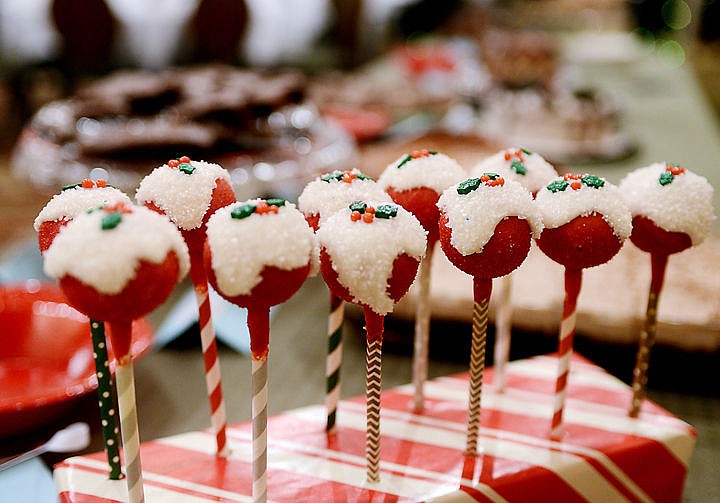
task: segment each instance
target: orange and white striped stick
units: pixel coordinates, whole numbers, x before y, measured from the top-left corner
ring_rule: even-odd
[[[558,440],[562,437],[563,429],[563,415],[565,404],[567,386],[570,369],[570,359],[572,355],[572,350],[576,324],[576,311],[577,299],[581,288],[582,276],[582,269],[573,269],[565,268],[565,294],[562,320],[559,333],[558,368],[556,383],[554,409],[551,424],[551,435],[552,440]]]
[[[227,418],[221,383],[221,376],[215,332],[212,322],[207,280],[203,281],[194,279],[193,284],[198,306],[199,324],[205,371],[206,386],[210,406],[212,427],[216,437],[217,451],[218,456],[226,456],[230,453],[227,445],[226,434]]]

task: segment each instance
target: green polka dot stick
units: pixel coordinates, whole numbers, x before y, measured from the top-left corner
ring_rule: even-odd
[[[99,403],[104,446],[110,470],[109,476],[110,480],[118,480],[122,478],[119,450],[119,431],[113,396],[113,381],[110,372],[104,323],[94,320],[90,320],[90,325],[93,347],[93,354],[98,384]]]

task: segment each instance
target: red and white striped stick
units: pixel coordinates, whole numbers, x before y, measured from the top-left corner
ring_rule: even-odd
[[[575,269],[565,268],[565,294],[562,320],[559,333],[558,368],[556,383],[554,409],[551,425],[551,435],[552,440],[558,440],[562,437],[563,429],[563,415],[565,404],[567,386],[570,369],[570,359],[572,355],[572,350],[576,324],[576,311],[577,299],[581,288],[582,276],[582,269]]]
[[[116,383],[118,395],[118,406],[120,417],[121,434],[122,438],[129,503],[144,503],[143,481],[140,456],[140,443],[135,394],[133,364],[130,350],[116,354],[117,363],[116,372]],[[123,344],[115,344],[116,341],[126,341],[128,348],[131,335],[131,321],[119,323],[109,323],[114,348],[120,348]]]
[[[193,284],[198,306],[199,323],[205,371],[206,386],[210,406],[212,427],[215,434],[217,447],[217,454],[224,457],[230,453],[227,446],[226,433],[227,417],[221,382],[221,375],[218,357],[216,338],[212,322],[207,280],[203,281],[193,277]]]
[[[364,310],[365,314],[367,339],[366,354],[366,478],[368,482],[375,483],[380,480],[380,414],[381,392],[382,384],[381,377],[382,355],[382,341],[384,317],[375,313],[367,306]]]
[[[328,318],[328,347],[326,359],[326,390],[325,401],[327,417],[326,426],[326,433],[332,433],[335,429],[336,419],[338,403],[340,398],[340,371],[343,357],[342,334],[342,328],[344,317],[345,302],[340,298],[330,293],[330,310]]]
[[[485,353],[489,304],[492,287],[492,279],[482,278],[474,278],[474,305],[472,321],[472,333],[469,378],[469,396],[467,420],[466,456],[477,456],[477,443],[479,432],[481,409],[481,398],[483,375],[485,360]]]
[[[252,354],[252,402],[251,406],[252,422],[252,469],[253,475],[252,498],[254,503],[265,503],[267,499],[267,425],[268,383],[267,364],[270,320],[269,309],[248,309],[248,324]]]
[[[501,283],[500,299],[497,305],[495,320],[496,332],[494,355],[494,378],[495,388],[497,393],[504,393],[506,386],[506,366],[509,360],[512,325],[512,313],[513,309],[511,296],[512,286],[512,273],[500,279]]]
[[[413,373],[414,399],[413,407],[416,413],[424,409],[424,385],[427,379],[429,358],[429,337],[431,314],[431,308],[429,299],[430,293],[430,285],[431,267],[434,247],[430,245],[420,265],[418,298],[416,312],[414,343]]]
[[[651,254],[652,272],[651,283],[649,291],[646,313],[646,318],[641,332],[633,375],[632,387],[633,395],[629,412],[629,417],[638,417],[644,399],[645,399],[650,352],[654,344],[657,330],[657,310],[659,298],[663,283],[668,259],[668,255]]]

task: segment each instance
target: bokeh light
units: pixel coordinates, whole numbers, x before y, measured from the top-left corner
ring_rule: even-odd
[[[663,64],[671,68],[677,68],[681,66],[685,63],[686,57],[685,52],[681,44],[674,40],[666,40],[659,43],[657,50],[657,56]]]
[[[692,12],[690,7],[686,1],[682,0],[668,0],[663,4],[661,12],[664,21],[667,26],[674,30],[681,30],[687,27],[692,20]]]

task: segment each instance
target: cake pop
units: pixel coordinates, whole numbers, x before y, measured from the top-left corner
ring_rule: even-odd
[[[405,295],[416,275],[418,266],[426,250],[426,233],[416,218],[397,204],[372,201],[356,201],[330,217],[321,225],[317,233],[320,246],[320,265],[323,278],[333,294],[346,301],[362,305],[365,314],[367,341],[366,378],[367,389],[366,472],[368,482],[379,481],[380,435],[381,354],[384,316],[393,310],[394,304]]]
[[[555,168],[538,154],[522,148],[513,148],[502,150],[484,159],[474,166],[471,171],[472,176],[481,176],[486,172],[495,172],[505,179],[518,182],[531,192],[533,196],[544,186],[557,176]],[[506,385],[506,366],[509,359],[511,336],[512,310],[512,273],[500,279],[501,287],[495,315],[495,322],[494,379],[495,390],[499,393],[503,393]]]
[[[477,440],[480,420],[482,383],[485,355],[488,309],[492,286],[492,279],[506,275],[520,266],[527,256],[533,235],[539,235],[542,225],[530,193],[517,182],[507,181],[496,173],[486,173],[477,178],[470,178],[447,189],[437,202],[441,212],[439,226],[441,248],[454,266],[473,277],[474,303],[470,366],[470,383],[466,454],[472,456],[477,455]]]
[[[34,227],[37,232],[40,251],[44,253],[50,246],[60,230],[78,215],[103,205],[121,202],[131,205],[131,200],[121,191],[108,185],[105,180],[85,179],[80,183],[64,187],[61,193],[55,195],[35,218]],[[98,396],[105,452],[110,470],[108,475],[111,480],[116,480],[122,477],[119,453],[119,431],[112,397],[114,393],[112,375],[108,372],[109,361],[104,323],[91,319],[89,323],[93,347],[93,355],[98,385]]]
[[[462,167],[453,159],[444,154],[424,149],[404,155],[389,165],[380,176],[378,183],[390,195],[394,202],[402,206],[417,218],[428,234],[428,243],[427,252],[420,266],[418,299],[416,309],[413,368],[414,399],[413,404],[415,411],[421,411],[424,406],[424,384],[427,379],[429,332],[431,313],[429,298],[432,257],[438,236],[439,211],[437,202],[442,192],[450,186],[464,179],[466,174]]]
[[[232,187],[229,173],[219,165],[202,161],[193,161],[186,156],[174,159],[155,169],[142,180],[136,194],[137,202],[155,211],[165,214],[176,224],[187,244],[190,255],[190,275],[196,296],[200,331],[205,369],[205,375],[213,428],[216,436],[217,454],[224,456],[228,454],[226,435],[227,422],[215,333],[213,328],[209,298],[207,276],[203,261],[203,248],[205,240],[206,222],[215,211],[236,201]]]
[[[562,435],[562,421],[575,327],[576,307],[582,279],[582,269],[603,264],[616,255],[631,232],[632,227],[630,213],[617,188],[602,178],[592,175],[567,174],[554,180],[537,193],[536,200],[545,228],[536,243],[547,256],[565,267],[565,296],[559,336],[558,362],[554,410],[551,427],[551,437],[558,440]]]
[[[354,201],[367,200],[391,201],[388,195],[372,179],[356,169],[346,171],[334,171],[320,176],[306,185],[298,199],[298,208],[304,215],[309,225],[316,231],[323,220]],[[345,301],[331,293],[328,321],[328,347],[326,361],[326,389],[325,402],[327,415],[326,432],[333,433],[336,421],[338,401],[340,397],[340,371],[342,363],[342,326],[344,318]]]
[[[230,302],[248,309],[248,324],[252,357],[252,370],[253,488],[253,501],[265,501],[267,497],[266,477],[267,425],[267,360],[269,349],[269,310],[271,306],[285,302],[301,287],[316,260],[317,247],[314,234],[302,215],[292,203],[276,199],[255,199],[233,204],[219,210],[208,220],[204,259],[210,282],[220,295]]]
[[[634,245],[651,255],[651,280],[644,326],[641,332],[633,376],[633,396],[629,412],[630,417],[638,416],[645,394],[650,351],[654,343],[657,329],[657,309],[669,256],[701,243],[708,236],[714,216],[712,203],[713,189],[706,179],[676,164],[656,163],[633,171],[622,180],[619,187],[632,215],[632,233],[630,238]]]
[[[108,322],[110,329],[110,337],[117,360],[116,370],[121,429],[124,448],[129,501],[135,503],[144,502],[131,351],[132,321],[150,312],[167,298],[176,283],[187,273],[189,262],[187,248],[176,228],[164,217],[144,208],[117,203],[78,216],[61,231],[46,251],[44,269],[49,276],[57,278],[69,304],[93,319]]]

